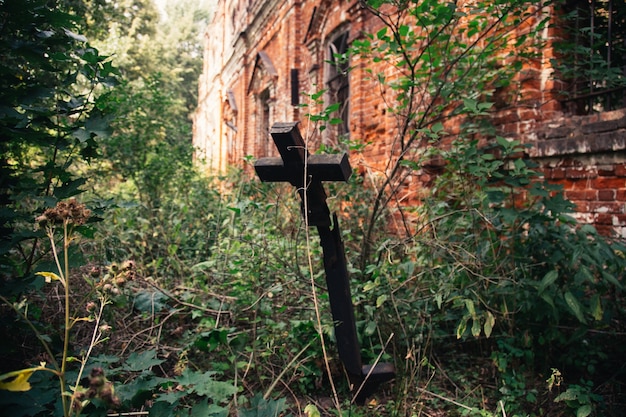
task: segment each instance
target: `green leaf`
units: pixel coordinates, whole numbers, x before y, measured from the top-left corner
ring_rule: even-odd
[[[602,272],[602,276],[605,280],[614,285],[619,289],[622,289],[623,287],[621,283],[617,280],[617,278],[610,273],[603,271]]]
[[[456,333],[457,339],[461,339],[467,328],[467,324],[470,317],[471,316],[467,315],[462,318],[457,327],[457,329]]]
[[[304,409],[304,414],[305,412],[306,417],[321,417],[320,413],[316,406],[312,404],[308,404]]]
[[[569,387],[566,391],[558,395],[554,400],[555,402],[568,401],[572,401],[577,399],[578,397],[577,391],[574,390],[570,388]]]
[[[590,305],[591,312],[595,320],[598,321],[602,320],[603,316],[603,312],[602,305],[599,294],[596,294],[591,298]]]
[[[469,299],[465,299],[464,301],[465,301],[466,308],[469,313],[472,316],[470,317],[475,317],[476,315],[475,307],[473,301]]]
[[[175,411],[175,405],[173,405],[163,401],[156,401],[153,405],[149,410],[149,417],[169,417],[177,415]]]
[[[547,273],[544,276],[537,289],[539,293],[541,293],[548,287],[554,283],[558,278],[558,271],[554,270],[552,270]]]
[[[265,400],[261,394],[258,394],[250,400],[250,409],[240,409],[238,415],[241,417],[275,417],[281,415],[282,412],[286,410],[286,400],[283,398],[277,400],[269,399]]]
[[[379,308],[385,303],[388,298],[389,297],[385,294],[381,294],[383,295],[378,296],[376,302],[376,307]]]
[[[471,330],[472,334],[474,337],[478,337],[480,335],[481,331],[481,326],[480,319],[477,317],[473,317],[472,320],[472,326]]]
[[[157,399],[162,402],[166,402],[173,405],[177,404],[180,399],[188,395],[188,393],[184,391],[172,391],[162,394],[158,395]]]
[[[164,360],[159,359],[155,356],[157,355],[156,350],[147,350],[139,353],[135,352],[131,353],[125,363],[122,367],[123,370],[133,372],[149,370],[154,366],[160,365]]]
[[[206,379],[204,383],[195,387],[195,391],[197,395],[205,396],[213,401],[217,403],[227,401],[237,392],[237,388],[232,384],[228,382],[212,380],[213,379]]]
[[[329,114],[335,112],[340,109],[341,103],[334,103],[326,107],[325,112],[327,114]]]
[[[228,417],[228,409],[220,406],[216,404],[210,404],[207,397],[193,406],[190,412],[190,417]]]
[[[213,402],[217,403],[229,400],[237,391],[237,389],[232,383],[215,380],[214,377],[217,373],[213,371],[209,371],[202,373],[186,369],[183,373],[177,380],[179,384],[187,388],[188,393],[194,393],[201,396],[205,396]]]
[[[474,99],[464,98],[463,101],[465,109],[471,112],[477,112],[477,100]]]
[[[167,307],[166,303],[169,298],[161,292],[156,290],[152,291],[148,290],[145,290],[138,292],[134,300],[134,306],[137,310],[141,312],[145,312],[149,313],[161,311]]]
[[[442,133],[444,129],[444,127],[442,123],[440,122],[438,122],[434,124],[431,129],[433,133],[434,133],[438,135]]]
[[[495,318],[491,312],[487,311],[485,315],[486,315],[484,327],[485,337],[489,338],[495,325]]]
[[[549,293],[540,293],[540,297],[554,309],[555,309],[554,301],[552,297]]]
[[[585,404],[578,408],[576,412],[576,417],[585,417],[589,416],[592,412],[592,405],[590,404]]]
[[[586,323],[583,313],[582,308],[580,304],[576,298],[571,292],[567,291],[564,295],[565,300],[567,304],[570,309],[581,323]]]

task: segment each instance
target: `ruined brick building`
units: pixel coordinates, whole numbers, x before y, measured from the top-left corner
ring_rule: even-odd
[[[198,109],[194,117],[194,139],[198,160],[203,160],[208,171],[222,172],[230,165],[242,166],[245,156],[259,157],[273,155],[275,151],[268,130],[274,122],[302,121],[304,130],[308,129],[305,114],[310,110],[301,106],[308,94],[323,90],[320,100],[340,103],[340,121],[309,146],[314,148],[322,141],[330,141],[342,135],[370,144],[351,165],[359,169],[362,165],[384,171],[384,161],[395,126],[389,115],[385,115],[383,99],[374,82],[363,71],[343,72],[340,64],[332,65],[333,60],[364,33],[374,33],[380,28],[381,22],[361,6],[358,0],[219,0],[205,35],[204,69],[200,80]],[[593,223],[600,230],[626,237],[626,100],[623,86],[604,88],[602,80],[577,80],[594,88],[581,89],[566,97],[558,93],[563,84],[551,79],[551,63],[556,54],[547,47],[538,66],[525,68],[519,75],[523,105],[510,104],[501,108],[494,120],[501,135],[530,144],[529,155],[540,163],[546,179],[563,185],[566,197],[577,205],[578,217],[583,221]],[[623,1],[603,0],[587,1],[567,0],[569,6],[583,9],[594,39],[602,38],[603,60],[617,78],[626,73],[626,8]],[[545,29],[546,41],[552,36],[554,29],[550,26]],[[546,13],[555,13],[554,8],[548,8]]]

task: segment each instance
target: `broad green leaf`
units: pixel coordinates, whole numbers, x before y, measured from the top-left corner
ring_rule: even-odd
[[[176,416],[175,409],[175,405],[170,404],[164,401],[156,401],[149,410],[149,417],[167,417]]]
[[[491,312],[487,311],[485,315],[486,315],[484,327],[485,337],[489,338],[492,332],[493,328],[495,324],[495,318]]]
[[[469,313],[472,317],[475,317],[476,315],[475,307],[473,301],[469,299],[465,299],[464,301],[465,301],[466,308]]]
[[[173,391],[158,395],[158,401],[162,401],[172,405],[177,404],[180,399],[188,395],[188,393],[184,391]]]
[[[558,395],[554,400],[556,402],[577,400],[578,396],[577,392],[573,390],[571,389],[572,388],[568,389],[564,392]]]
[[[304,412],[307,417],[320,417],[320,413],[316,406],[312,404],[309,404],[304,408]]]
[[[457,325],[457,329],[456,333],[457,339],[461,338],[465,332],[467,328],[467,324],[470,317],[471,316],[465,315],[461,320],[458,326]]]
[[[377,298],[376,303],[376,307],[379,308],[385,303],[388,298],[389,297],[385,294],[383,294],[378,297]]]
[[[576,417],[585,417],[589,416],[592,412],[592,406],[589,404],[585,404],[578,408],[576,412]]]
[[[541,293],[549,286],[553,284],[558,278],[558,273],[556,270],[552,270],[547,273],[544,276],[538,287],[538,292]]]
[[[160,311],[166,308],[167,306],[168,297],[160,291],[154,291],[146,290],[137,293],[134,302],[134,306],[138,311],[151,313]]]
[[[480,319],[477,317],[473,317],[472,320],[472,326],[471,330],[472,334],[474,337],[478,337],[480,335],[481,331],[481,326]]]
[[[594,319],[598,321],[602,320],[603,316],[603,312],[602,305],[600,298],[598,294],[595,294],[591,299],[591,307],[590,305],[592,316],[593,314]]]
[[[238,410],[239,417],[273,417],[283,415],[281,414],[286,408],[286,399],[282,398],[277,400],[269,399],[264,399],[261,394],[258,394],[250,400],[250,409],[242,409]]]
[[[552,297],[549,293],[540,293],[540,297],[554,309],[555,309],[554,301]]]
[[[338,110],[340,109],[341,103],[334,103],[330,105],[325,109],[325,111],[328,115],[329,114]]]
[[[135,352],[131,353],[122,368],[122,369],[132,372],[150,370],[153,366],[159,365],[165,361],[156,357],[156,350],[148,350],[139,353]]]
[[[622,289],[623,287],[621,283],[617,280],[617,278],[610,273],[608,273],[604,271],[602,271],[602,277],[610,283],[616,286],[617,288]]]
[[[444,127],[442,123],[440,122],[438,122],[434,124],[431,129],[433,133],[438,134],[442,133],[444,129]]]
[[[209,404],[209,400],[210,399],[206,398],[201,401],[195,404],[192,408],[190,412],[190,417],[228,417],[228,409],[220,406],[216,404]]]
[[[572,293],[568,291],[564,295],[565,300],[567,304],[570,309],[581,323],[586,323],[582,309],[582,307],[576,298]]]

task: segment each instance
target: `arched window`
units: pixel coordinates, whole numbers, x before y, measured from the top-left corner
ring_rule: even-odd
[[[326,86],[328,93],[328,105],[338,104],[338,111],[330,116],[336,119],[340,119],[342,123],[331,124],[331,130],[336,139],[349,137],[350,130],[349,125],[349,102],[350,96],[349,73],[350,62],[348,52],[348,42],[349,32],[344,30],[330,39],[327,45],[327,67]]]
[[[270,107],[270,91],[266,87],[257,97],[258,119],[257,129],[258,127],[257,136],[260,142],[259,145],[262,149],[264,155],[271,155],[273,147],[270,134],[271,122],[270,118],[271,114]]]

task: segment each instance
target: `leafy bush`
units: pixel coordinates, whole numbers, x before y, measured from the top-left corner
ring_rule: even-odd
[[[0,202],[2,209],[0,216],[1,239],[0,256],[3,295],[35,283],[33,272],[47,251],[43,232],[33,232],[32,220],[47,208],[54,207],[58,201],[79,194],[87,179],[76,169],[97,156],[98,140],[108,135],[108,119],[100,107],[106,96],[104,88],[115,84],[117,72],[109,60],[88,44],[84,37],[74,32],[77,27],[74,17],[63,12],[58,6],[35,0],[21,2],[4,2],[0,5],[3,33],[0,42],[1,101],[0,146],[1,160]]]

